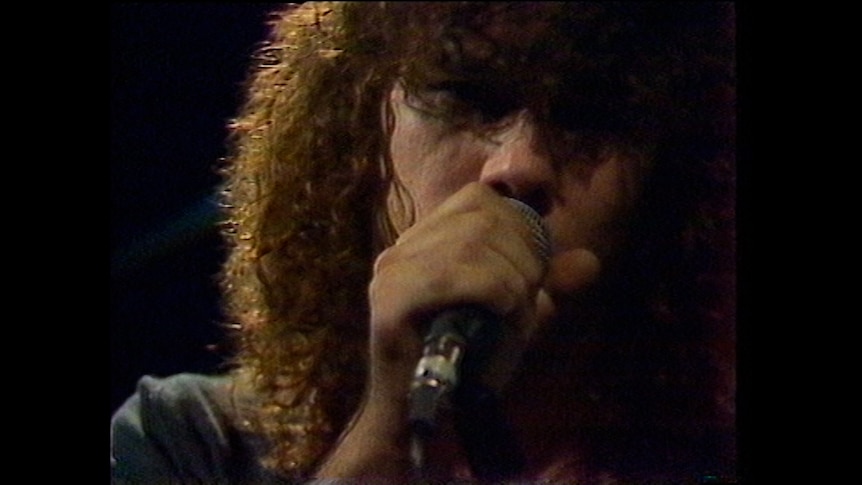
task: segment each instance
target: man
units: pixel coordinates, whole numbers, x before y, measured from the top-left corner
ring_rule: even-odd
[[[685,483],[734,477],[733,115],[732,10],[722,3],[307,3],[274,13],[270,41],[259,50],[244,106],[233,124],[233,153],[224,166],[225,236],[231,247],[222,275],[226,314],[238,347],[231,371],[221,376],[180,375],[165,379],[143,378],[137,392],[113,419],[112,471],[116,482],[156,480],[246,482],[337,478],[396,483],[414,479],[548,481],[595,483]],[[415,377],[430,325],[446,310],[464,306],[483,309],[497,339],[480,368],[458,369],[471,373],[433,413],[434,434],[419,439],[411,418],[419,385]],[[547,241],[511,199],[523,202],[547,227]]]

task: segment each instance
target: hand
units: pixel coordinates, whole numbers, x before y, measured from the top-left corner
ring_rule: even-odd
[[[589,277],[569,275],[572,264],[596,261],[592,253],[581,250],[555,255],[549,269],[539,260],[531,228],[515,208],[488,186],[473,182],[456,193],[402,234],[394,245],[382,252],[376,262],[369,291],[370,315],[370,379],[365,400],[350,429],[320,472],[320,476],[349,477],[403,478],[409,469],[408,459],[407,398],[414,370],[422,351],[422,324],[441,309],[463,303],[481,304],[500,316],[503,324],[503,336],[484,379],[486,384],[499,390],[505,386],[519,362],[519,356],[537,329],[554,316],[553,300],[543,287],[546,274],[552,277],[555,291],[582,284]]]
[[[421,350],[422,329],[439,310],[467,303],[483,306],[503,318],[503,341],[497,352],[506,364],[512,362],[511,353],[525,343],[538,324],[538,302],[549,303],[547,296],[538,296],[545,270],[537,255],[538,249],[533,239],[533,230],[514,207],[489,187],[477,183],[468,185],[403,233],[394,245],[382,253],[376,263],[370,294],[372,325],[371,341],[373,385],[380,385],[381,392],[401,394],[407,390]],[[508,376],[505,372],[492,379],[499,388]],[[498,371],[499,366],[491,365],[491,369]]]

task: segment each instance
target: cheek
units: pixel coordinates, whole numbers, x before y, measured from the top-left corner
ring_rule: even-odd
[[[468,141],[464,135],[455,133],[447,133],[432,122],[423,121],[404,108],[396,110],[396,121],[391,140],[391,157],[395,175],[407,192],[414,207],[417,218],[421,218],[449,196],[471,181],[476,180],[481,170],[481,154],[477,145]]]

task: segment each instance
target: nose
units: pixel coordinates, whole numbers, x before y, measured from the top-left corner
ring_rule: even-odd
[[[527,111],[518,114],[517,118],[501,132],[495,135],[493,144],[482,168],[479,181],[494,188],[501,195],[518,199],[532,207],[535,211],[544,216],[551,211],[553,190],[556,176],[549,149],[541,142],[536,124]]]

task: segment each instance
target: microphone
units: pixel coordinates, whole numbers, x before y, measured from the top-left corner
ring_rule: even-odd
[[[424,339],[423,354],[417,365],[411,385],[409,419],[412,432],[411,455],[415,470],[421,475],[426,474],[424,443],[436,433],[436,418],[441,405],[455,404],[455,425],[474,473],[484,479],[498,479],[519,472],[523,461],[502,415],[497,407],[494,393],[480,385],[478,378],[484,365],[495,348],[502,332],[498,315],[480,305],[466,304],[442,311],[433,318]],[[531,229],[537,255],[546,267],[551,253],[549,230],[541,216],[527,204],[512,198],[504,198],[519,211]]]

